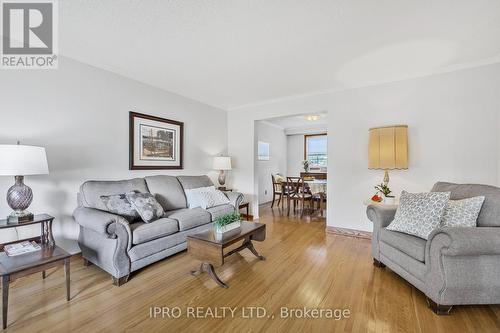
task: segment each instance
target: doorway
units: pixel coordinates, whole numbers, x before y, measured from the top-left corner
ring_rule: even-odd
[[[255,152],[254,156],[255,170],[255,193],[257,194],[259,206],[269,206],[273,213],[302,218],[321,217],[326,216],[326,198],[328,158],[327,147],[327,112],[312,114],[304,114],[265,119],[255,121]]]

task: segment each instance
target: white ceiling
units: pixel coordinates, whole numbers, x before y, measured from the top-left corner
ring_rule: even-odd
[[[276,0],[65,0],[60,2],[60,54],[224,109],[291,96],[374,84],[500,61],[500,1],[495,0]]]
[[[315,113],[314,115],[319,118],[315,120],[308,120],[307,117],[309,114],[300,115],[292,116],[279,117],[266,119],[265,122],[270,123],[286,130],[309,128],[310,127],[314,128],[323,127],[327,127],[327,113]]]

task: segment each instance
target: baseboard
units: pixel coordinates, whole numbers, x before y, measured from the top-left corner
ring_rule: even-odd
[[[326,228],[326,232],[329,233],[337,235],[359,238],[364,239],[371,239],[372,235],[372,233],[367,231],[363,231],[352,229],[343,228],[337,227],[327,226]]]

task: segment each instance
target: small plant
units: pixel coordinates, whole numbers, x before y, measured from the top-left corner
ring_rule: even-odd
[[[383,184],[378,185],[374,187],[377,191],[381,192],[385,197],[393,197],[389,195],[392,193],[391,189],[385,184],[381,183]]]
[[[309,171],[309,162],[308,160],[304,160],[302,163],[303,165],[304,171],[307,172]]]
[[[239,213],[229,213],[231,214],[226,214],[215,219],[214,224],[215,228],[217,229],[221,229],[221,228],[230,224],[241,220],[241,217]]]

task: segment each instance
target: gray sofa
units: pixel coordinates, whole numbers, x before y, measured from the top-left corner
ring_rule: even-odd
[[[80,226],[79,243],[85,263],[93,263],[112,275],[113,283],[118,286],[128,281],[130,273],[150,264],[186,249],[186,237],[191,234],[202,232],[210,229],[214,220],[219,216],[237,211],[243,197],[239,192],[225,192],[231,204],[222,205],[205,210],[201,208],[188,209],[187,201],[183,189],[190,189],[214,185],[207,176],[181,176],[177,177],[162,175],[117,181],[88,181],[81,185],[78,195],[78,206],[74,212],[74,218]],[[164,217],[150,223],[145,223],[141,221],[134,221],[130,223],[122,217],[105,211],[105,207],[100,197],[104,195],[109,195],[126,193],[132,191],[151,192],[166,211]]]
[[[388,267],[425,294],[429,305],[437,314],[449,314],[453,305],[478,304],[500,304],[500,188],[486,185],[458,184],[439,182],[434,185],[432,192],[451,192],[451,200],[462,199],[481,195],[486,197],[477,222],[478,228],[445,228],[434,230],[427,240],[386,229],[395,216],[396,206],[368,206],[367,211],[368,218],[373,222],[372,251],[375,266]]]

